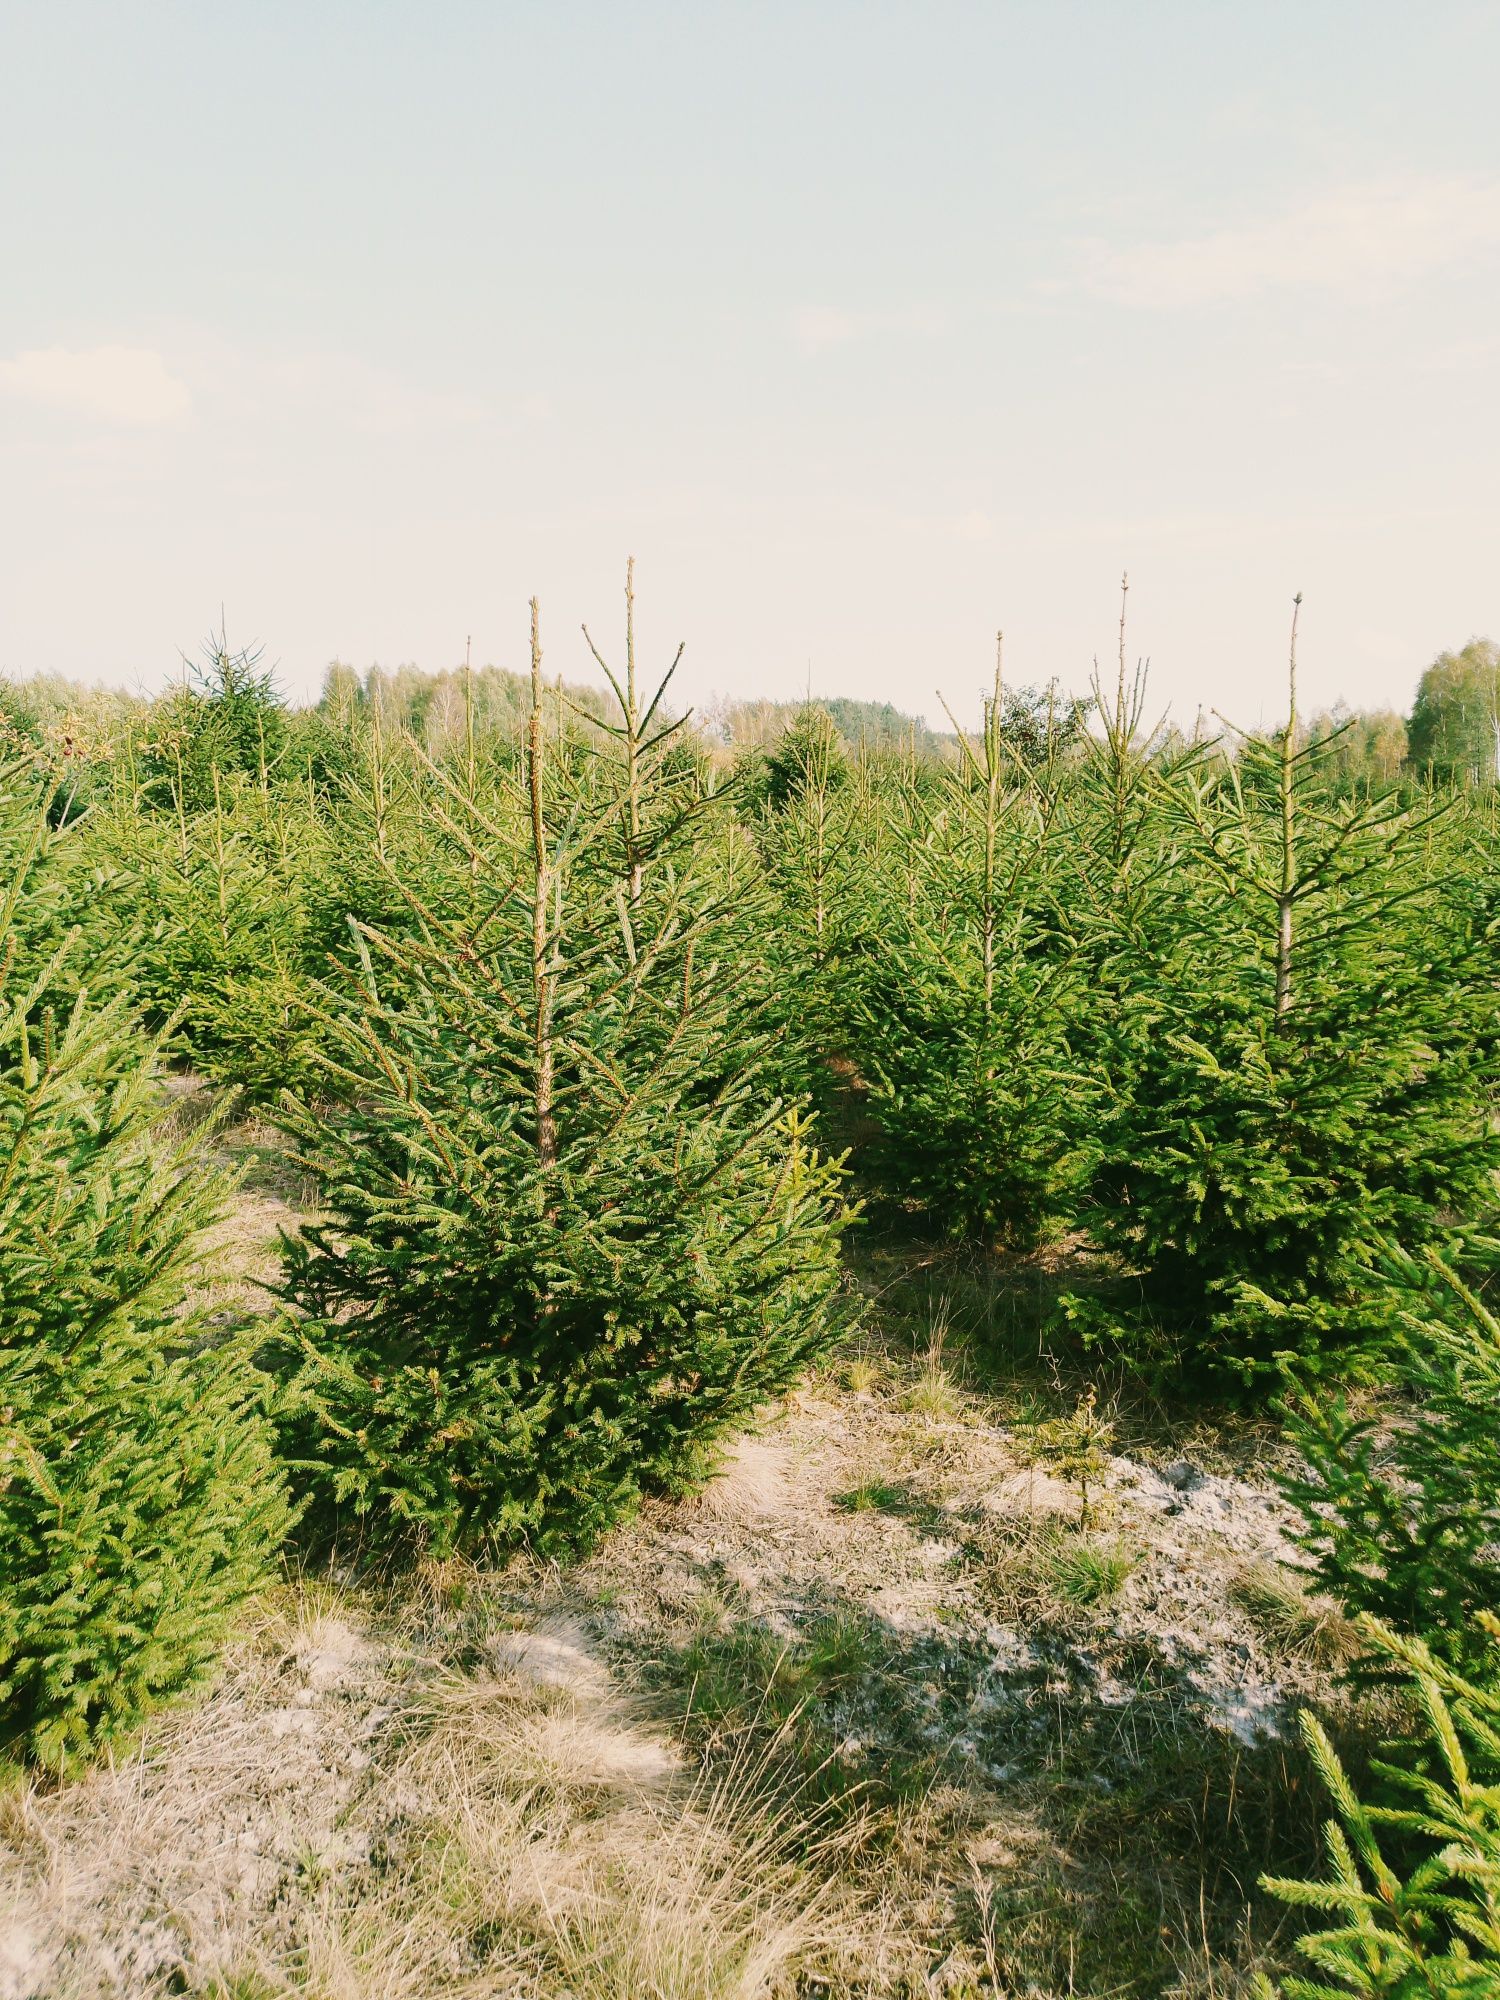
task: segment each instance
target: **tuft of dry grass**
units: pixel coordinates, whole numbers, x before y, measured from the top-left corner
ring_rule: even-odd
[[[1285,1659],[1304,1660],[1326,1670],[1335,1670],[1349,1663],[1363,1648],[1357,1628],[1332,1598],[1309,1591],[1306,1577],[1285,1564],[1257,1561],[1245,1565],[1229,1583],[1229,1595],[1250,1616],[1273,1653]]]
[[[847,1952],[857,1915],[842,1864],[863,1833],[859,1822],[838,1822],[782,1779],[782,1759],[769,1747],[742,1751],[720,1767],[687,1770],[679,1752],[619,1698],[453,1677],[430,1690],[390,1782],[415,1792],[420,1845],[406,1903],[435,1915],[435,1933],[467,1940],[467,1957],[490,1981],[534,1979],[537,1991],[608,2000],[659,1994],[678,2000],[759,2000]]]
[[[845,1512],[856,1513],[887,1511],[900,1504],[903,1497],[902,1489],[881,1478],[868,1478],[842,1493],[834,1495],[834,1504]]]
[[[958,1415],[962,1400],[958,1387],[945,1361],[947,1322],[945,1311],[940,1308],[933,1315],[929,1337],[919,1368],[900,1397],[901,1407],[909,1413],[931,1420],[950,1420]]]
[[[839,1381],[844,1390],[853,1395],[868,1395],[881,1386],[885,1376],[884,1368],[873,1354],[861,1352],[847,1358],[839,1370]]]

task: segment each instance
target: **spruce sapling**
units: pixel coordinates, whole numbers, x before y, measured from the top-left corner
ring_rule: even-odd
[[[46,807],[0,785],[0,814],[13,833],[30,806],[33,824],[0,897],[0,1751],[65,1771],[126,1735],[161,1701],[189,1685],[211,1666],[235,1607],[262,1582],[289,1522],[284,1490],[258,1403],[259,1380],[237,1338],[213,1342],[183,1303],[227,1186],[192,1144],[165,1141],[153,1044],[138,1031],[121,994],[95,1002],[81,981],[64,1012],[48,1006],[68,944],[23,977],[18,946],[30,900],[48,895]]]
[[[527,1539],[540,1548],[586,1544],[648,1488],[672,1483],[714,1436],[791,1383],[840,1323],[839,1235],[847,1215],[836,1166],[820,1156],[803,1113],[765,1093],[766,1037],[743,1003],[740,972],[727,951],[740,916],[724,898],[700,816],[679,821],[673,844],[647,838],[663,808],[648,765],[623,763],[611,759],[561,795],[552,778],[535,604],[532,608],[532,697],[524,771],[498,767],[473,787],[432,767],[424,806],[468,865],[417,883],[394,876],[413,913],[402,936],[360,925],[361,978],[324,996],[320,1101],[285,1112],[305,1164],[320,1180],[329,1220],[288,1244],[285,1295],[295,1315],[292,1450],[323,1501],[363,1518],[377,1537],[413,1530],[437,1551]]]
[[[1296,1908],[1320,1913],[1326,1921],[1297,1940],[1316,1977],[1288,1977],[1280,1988],[1285,2000],[1493,2000],[1500,1991],[1500,1697],[1461,1678],[1419,1644],[1367,1619],[1365,1628],[1376,1651],[1404,1673],[1421,1715],[1424,1743],[1400,1761],[1375,1762],[1372,1774],[1397,1802],[1378,1806],[1363,1802],[1320,1723],[1304,1715],[1303,1732],[1336,1811],[1324,1830],[1332,1874],[1322,1882],[1265,1878],[1261,1887]],[[1261,2000],[1273,2000],[1275,1989],[1261,1980]],[[1488,1636],[1492,1644],[1500,1629],[1492,1619]]]
[[[1393,1329],[1394,1305],[1369,1268],[1387,1239],[1418,1251],[1480,1221],[1492,1203],[1500,1143],[1488,1112],[1494,1065],[1472,1028],[1483,1011],[1488,974],[1473,939],[1443,918],[1419,853],[1435,809],[1410,810],[1400,798],[1339,799],[1320,780],[1331,740],[1298,741],[1293,620],[1291,712],[1275,744],[1248,738],[1237,759],[1189,761],[1163,779],[1163,811],[1177,822],[1173,866],[1155,874],[1142,923],[1123,935],[1113,964],[1120,995],[1106,1017],[1099,1053],[1104,1082],[1085,1224],[1128,1270],[1112,1297],[1072,1301],[1073,1322],[1148,1365],[1265,1383],[1288,1354],[1303,1368],[1346,1366],[1380,1348]]]

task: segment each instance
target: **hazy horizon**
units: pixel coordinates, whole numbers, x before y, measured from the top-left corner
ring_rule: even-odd
[[[881,4],[569,6],[157,6],[147,18],[83,0],[13,9],[4,31],[0,336],[0,670],[156,688],[226,608],[231,643],[261,642],[296,700],[312,699],[329,660],[446,669],[464,656],[524,666],[529,596],[541,598],[548,672],[595,680],[578,624],[618,649],[624,558],[636,555],[643,663],[665,663],[685,639],[684,699],[856,695],[943,722],[936,691],[972,715],[1002,626],[1013,680],[1084,688],[1095,654],[1112,675],[1120,571],[1131,572],[1130,657],[1151,657],[1153,705],[1188,723],[1200,705],[1252,726],[1280,712],[1291,596],[1305,593],[1300,655],[1307,704],[1405,708],[1433,655],[1497,628],[1500,150],[1492,110],[1500,11],[1479,5],[1319,5]]]
[[[437,665],[414,661],[374,661],[365,666],[341,658],[329,661],[312,683],[296,686],[257,640],[215,627],[192,649],[181,649],[171,669],[153,679],[36,670],[44,678],[57,678],[90,693],[114,690],[149,700],[211,672],[213,651],[226,642],[230,653],[252,659],[256,672],[270,672],[273,684],[291,709],[311,708],[320,701],[324,676],[333,669],[352,669],[363,683],[374,673],[393,677],[411,671],[436,677],[501,670],[526,678],[530,656],[499,660],[460,657]],[[953,735],[955,715],[961,728],[974,724],[977,712],[992,685],[995,663],[992,641],[987,674],[967,705],[939,683],[929,710],[886,697],[812,685],[773,694],[758,688],[708,687],[672,706],[716,722],[726,710],[765,704],[786,708],[850,701],[889,706],[940,735]],[[1282,685],[1253,717],[1197,704],[1192,714],[1156,700],[1150,658],[1127,650],[1127,675],[1139,677],[1144,696],[1141,727],[1149,733],[1168,724],[1205,726],[1213,733],[1273,726],[1286,707],[1285,662]],[[1061,695],[1090,699],[1097,681],[1106,703],[1112,703],[1118,669],[1118,630],[1114,657],[1092,661],[1080,681],[1056,683]],[[549,685],[560,678],[570,686],[590,686],[607,695],[607,683],[583,642],[585,659],[560,668],[544,651],[544,671]],[[1361,707],[1341,695],[1309,703],[1304,690],[1299,696],[1300,714]],[[1007,670],[1003,684],[1033,692],[1046,689],[1047,681],[1027,681]],[[641,664],[654,689],[668,660]],[[0,680],[20,685],[30,676],[0,664]],[[1410,702],[1362,705],[1366,712],[1378,707],[1409,713]],[[672,678],[674,695],[681,684],[683,662]],[[623,644],[604,653],[623,653]]]

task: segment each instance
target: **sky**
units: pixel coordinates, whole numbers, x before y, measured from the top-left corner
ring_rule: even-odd
[[[690,698],[861,695],[938,719],[938,692],[972,715],[1002,627],[1010,677],[1083,689],[1097,654],[1112,677],[1121,572],[1130,572],[1128,654],[1150,657],[1152,708],[1255,725],[1281,710],[1292,595],[1305,594],[1298,656],[1305,703],[1404,707],[1432,655],[1500,624],[1500,6],[1447,0],[967,0],[690,0],[486,0],[9,1],[0,11],[0,669],[156,689],[224,612],[231,643],[259,642],[294,699],[313,699],[328,661],[446,668],[462,658],[525,665],[530,596],[540,598],[547,670],[595,679],[579,623],[619,654],[625,558],[635,555],[642,663],[687,647],[678,681]]]

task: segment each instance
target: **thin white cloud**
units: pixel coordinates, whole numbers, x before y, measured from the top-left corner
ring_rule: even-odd
[[[155,427],[182,422],[193,402],[188,388],[172,374],[161,354],[150,349],[108,345],[78,350],[55,348],[25,350],[0,362],[0,395],[22,402],[123,426]]]
[[[1272,217],[1171,240],[1129,244],[1096,238],[1083,245],[1078,282],[1091,293],[1132,308],[1174,309],[1237,302],[1278,289],[1312,286],[1367,295],[1409,282],[1500,247],[1500,181],[1450,174],[1346,187],[1303,202]]]
[[[492,420],[497,412],[479,398],[409,379],[349,352],[261,351],[243,348],[189,328],[174,342],[171,366],[158,350],[112,345],[81,349],[30,349],[0,360],[0,397],[122,427],[154,428],[178,425],[192,409],[205,422],[228,417],[236,424],[262,426],[282,421],[347,433],[384,437],[472,426]],[[533,397],[522,413],[535,422],[547,412]]]

